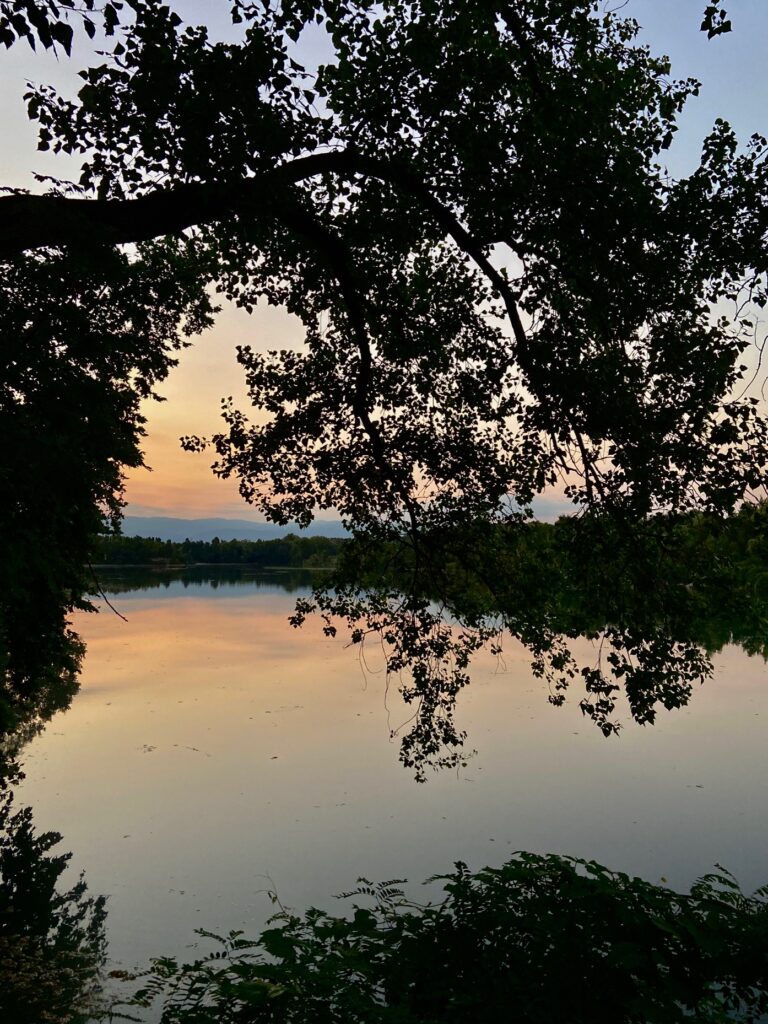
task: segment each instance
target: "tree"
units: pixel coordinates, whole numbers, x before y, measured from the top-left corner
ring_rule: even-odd
[[[0,250],[11,282],[56,266],[91,264],[119,245],[172,235],[151,249],[174,281],[181,251],[194,278],[172,309],[178,317],[211,285],[249,311],[259,299],[285,304],[306,326],[307,351],[258,354],[245,344],[239,351],[253,403],[271,415],[266,425],[253,426],[242,411],[225,407],[226,430],[213,439],[219,475],[239,477],[241,494],[274,521],[308,523],[318,509],[336,508],[363,539],[357,550],[395,539],[407,545],[405,597],[389,588],[374,598],[354,583],[320,599],[321,607],[390,638],[392,668],[410,667],[423,721],[444,723],[426,737],[427,756],[459,740],[449,713],[473,649],[499,632],[483,614],[452,606],[468,627],[459,639],[429,608],[430,588],[442,588],[447,537],[478,554],[497,529],[523,526],[535,494],[558,481],[602,538],[600,546],[646,589],[657,542],[646,548],[643,524],[653,515],[701,510],[723,516],[763,490],[768,466],[768,432],[755,397],[735,398],[746,369],[742,359],[757,312],[766,304],[767,140],[755,135],[742,150],[729,126],[719,121],[704,141],[700,166],[686,180],[672,180],[662,166],[678,114],[699,83],[673,80],[668,62],[637,43],[638,24],[589,0],[534,0],[456,5],[435,0],[394,0],[384,3],[301,0],[276,6],[233,0],[230,7],[242,41],[212,44],[204,27],[190,27],[158,0],[129,0],[104,7],[105,25],[115,41],[103,62],[86,70],[75,101],[42,87],[26,96],[43,148],[80,156],[83,170],[75,186],[55,185],[47,195],[12,194],[0,199]],[[645,608],[640,635],[621,621],[609,637],[618,659],[611,671],[582,673],[596,700],[585,707],[610,733],[611,694],[634,658],[643,669],[635,684],[655,702],[674,706],[707,665],[688,642],[659,632],[658,608]],[[501,626],[529,640],[556,689],[574,675],[565,650],[545,623],[517,622],[501,608]],[[290,47],[313,22],[324,26],[335,55],[314,74],[297,64]],[[712,3],[701,24],[711,37],[731,27],[719,4]],[[98,463],[112,467],[105,490],[119,491],[119,464],[131,461],[116,447]],[[103,486],[89,479],[82,508],[110,503]],[[127,380],[147,349],[139,338],[121,364]],[[26,393],[17,386],[8,399],[11,418],[25,415]],[[30,324],[2,318],[8,338],[27,335]],[[664,664],[676,665],[669,689],[657,685]],[[716,316],[725,302],[739,309],[738,318]],[[43,347],[61,344],[46,324]]]
[[[63,838],[56,832],[36,833],[30,807],[15,808],[13,792],[0,779],[0,1009],[4,1019],[20,1024],[87,1024],[103,1007],[101,984],[106,957],[106,898],[89,896],[82,873],[69,889],[61,887],[61,880],[72,854],[50,852]]]
[[[0,424],[4,441],[0,486],[0,527],[3,539],[0,603],[0,663],[4,672],[0,694],[0,732],[45,719],[68,703],[76,689],[82,646],[67,624],[68,611],[89,606],[83,596],[95,582],[89,567],[95,537],[106,521],[117,522],[120,513],[123,467],[141,464],[140,441],[143,431],[139,405],[174,364],[173,353],[210,321],[210,300],[199,284],[199,256],[195,243],[171,240],[144,245],[132,258],[116,250],[69,253],[32,253],[5,265],[0,291],[2,338],[0,349]]]

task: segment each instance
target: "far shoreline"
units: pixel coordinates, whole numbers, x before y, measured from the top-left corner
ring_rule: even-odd
[[[183,563],[153,563],[93,563],[88,567],[94,570],[99,569],[136,569],[173,570],[195,568],[236,568],[275,572],[305,572],[328,571],[336,567],[331,565],[325,566],[280,566],[258,565],[254,563],[236,562],[205,562]]]

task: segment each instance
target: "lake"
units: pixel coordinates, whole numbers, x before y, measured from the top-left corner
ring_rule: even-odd
[[[476,662],[472,683],[460,698],[458,719],[476,753],[461,771],[435,774],[420,786],[398,761],[398,741],[389,732],[409,718],[372,647],[363,662],[342,636],[326,639],[315,619],[296,631],[287,621],[296,597],[309,591],[309,576],[204,572],[162,578],[162,585],[144,590],[129,572],[102,575],[124,622],[100,601],[101,613],[79,615],[75,623],[88,645],[81,691],[68,712],[57,717],[21,754],[26,776],[19,799],[32,805],[37,829],[61,831],[75,871],[84,870],[91,893],[107,893],[111,960],[127,967],[157,955],[193,956],[196,929],[257,931],[275,909],[265,892],[274,889],[284,904],[301,909],[311,904],[344,910],[333,895],[354,886],[357,877],[409,879],[412,894],[420,881],[462,859],[473,868],[500,864],[514,849],[564,853],[598,860],[612,867],[681,888],[720,862],[749,890],[768,880],[768,673],[764,662],[732,647],[715,656],[716,673],[681,712],[661,712],[656,726],[640,728],[629,720],[618,738],[605,739],[579,712],[577,688],[561,710],[548,705],[546,685],[532,677],[525,649],[509,641],[502,661],[485,655]],[[591,654],[586,640],[576,647],[584,658]]]

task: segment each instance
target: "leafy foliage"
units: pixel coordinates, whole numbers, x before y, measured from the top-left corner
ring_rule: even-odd
[[[51,713],[70,702],[83,647],[68,627],[67,617],[73,608],[88,606],[82,597],[92,577],[87,570],[95,534],[120,517],[123,467],[140,465],[143,420],[138,407],[174,365],[174,353],[210,322],[211,302],[201,286],[200,253],[193,243],[171,241],[145,244],[133,258],[116,250],[85,253],[36,252],[6,263],[0,291],[0,426],[5,442],[0,468],[0,661],[0,732]]]
[[[709,39],[722,34],[730,32],[732,28],[731,22],[725,10],[721,5],[721,0],[717,0],[706,7],[701,27],[701,31],[706,31]]]
[[[704,142],[700,167],[687,180],[672,181],[659,162],[675,131],[675,118],[699,84],[671,80],[669,63],[636,42],[637,24],[585,1],[529,0],[518,11],[503,3],[456,8],[429,0],[394,0],[379,11],[367,3],[306,3],[283,10],[244,2],[234,7],[244,33],[241,43],[210,43],[205,29],[188,27],[158,0],[138,0],[112,60],[87,70],[76,102],[39,88],[28,99],[44,147],[84,156],[79,186],[103,200],[164,194],[195,184],[270,183],[269,202],[256,191],[199,232],[216,259],[219,287],[248,309],[261,297],[285,303],[307,326],[307,351],[258,354],[245,345],[239,350],[252,398],[271,418],[255,427],[237,409],[225,408],[228,431],[215,439],[221,474],[239,476],[243,493],[277,521],[310,519],[316,508],[337,507],[351,522],[440,523],[458,515],[493,518],[510,496],[526,507],[534,494],[562,477],[574,502],[636,517],[660,508],[731,509],[746,492],[763,485],[768,458],[765,424],[752,403],[729,398],[739,378],[747,329],[709,314],[719,300],[765,302],[764,246],[765,141],[756,136],[742,152],[729,126],[719,121]],[[314,76],[289,56],[289,42],[318,20],[334,43],[335,57]],[[274,176],[314,153],[305,181]],[[490,259],[500,245],[511,255],[503,272]]]
[[[95,0],[0,0],[0,42],[8,48],[19,39],[25,39],[34,51],[38,41],[47,49],[55,50],[59,47],[69,56],[74,34],[70,19],[74,18],[80,21],[85,32],[91,38],[95,37],[97,27],[94,18],[98,17],[107,36],[113,35],[123,6],[122,0],[97,4]]]
[[[86,1024],[101,1007],[101,972],[106,958],[105,927],[105,897],[90,897],[82,875],[70,889],[62,889],[59,883],[72,854],[51,854],[51,850],[62,840],[56,832],[35,833],[30,808],[15,810],[12,792],[0,783],[0,956],[0,1017],[14,1024]]]
[[[249,942],[238,932],[219,940],[221,949],[208,959],[184,966],[171,959],[156,960],[143,989],[129,1005],[135,1009],[163,998],[162,1024],[255,1024],[262,1021],[316,1024],[460,1024],[469,1020],[633,1024],[756,1021],[768,1008],[765,950],[768,939],[768,891],[747,898],[725,871],[703,877],[684,895],[576,858],[519,853],[501,867],[472,873],[460,862],[453,873],[429,881],[443,881],[446,895],[442,903],[421,905],[407,901],[397,888],[399,881],[373,886],[365,879],[353,894],[379,897],[372,908],[356,906],[351,917],[336,917],[314,908],[300,916],[283,909],[256,941]]]
[[[218,475],[238,478],[242,496],[274,522],[307,524],[319,509],[336,509],[367,546],[405,542],[411,584],[370,593],[353,584],[319,600],[321,610],[387,636],[393,670],[403,670],[424,731],[418,748],[458,744],[450,713],[475,648],[507,629],[527,643],[556,700],[578,674],[589,692],[584,709],[610,734],[616,679],[625,687],[637,720],[650,723],[658,706],[679,707],[708,665],[688,634],[664,628],[674,594],[686,609],[685,584],[662,577],[669,564],[647,524],[656,516],[700,512],[722,517],[764,496],[768,469],[768,422],[749,384],[746,354],[767,299],[768,143],[756,134],[741,147],[730,125],[718,120],[703,141],[699,167],[675,181],[663,165],[680,113],[700,83],[673,79],[669,61],[639,43],[637,22],[590,0],[535,0],[459,5],[432,0],[306,0],[288,5],[232,3],[236,42],[217,42],[159,0],[129,0],[130,15],[118,29],[105,59],[81,72],[82,86],[74,99],[39,86],[26,95],[41,147],[81,159],[79,180],[46,196],[10,195],[0,200],[0,252],[35,251],[7,265],[16,303],[56,307],[58,319],[95,307],[131,355],[104,370],[122,385],[99,390],[86,352],[71,351],[81,407],[115,410],[82,488],[56,486],[46,507],[62,554],[53,592],[72,608],[84,593],[80,567],[99,512],[117,513],[120,465],[136,464],[139,426],[125,371],[164,373],[176,323],[211,285],[249,311],[260,301],[284,304],[307,329],[303,348],[263,353],[244,343],[238,349],[256,419],[224,401],[224,430],[211,439],[184,438],[190,450],[214,447]],[[619,594],[662,591],[662,613],[637,602],[605,618],[606,664],[579,669],[541,602],[523,616],[511,592],[473,609],[457,592],[457,576],[480,578],[477,537],[517,536],[537,494],[560,485],[582,515]],[[135,291],[122,301],[125,274],[144,262],[174,296],[148,302],[162,338],[145,318],[134,331]],[[327,33],[334,55],[316,70],[299,65],[293,44],[317,24]],[[55,425],[27,401],[12,401],[13,417],[50,436]],[[169,233],[178,241],[155,243],[136,266],[113,245]],[[19,362],[42,382],[56,370],[30,343]],[[730,27],[719,2],[707,5],[702,28],[712,37]],[[52,470],[20,447],[31,492]],[[80,440],[74,422],[62,434],[54,481]],[[61,310],[64,290],[78,296],[84,265],[102,274],[85,281],[92,297]],[[435,596],[460,625],[456,631],[429,604]],[[15,574],[8,594],[39,592]],[[92,440],[96,425],[80,417],[80,432]],[[441,537],[465,545],[451,558]],[[63,287],[58,268],[77,279]]]

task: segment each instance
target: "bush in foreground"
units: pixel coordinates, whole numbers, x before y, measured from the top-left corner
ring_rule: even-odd
[[[351,917],[337,917],[313,908],[300,917],[282,908],[256,942],[249,942],[238,932],[217,940],[222,948],[207,959],[181,967],[173,959],[158,959],[141,979],[142,989],[124,1009],[132,1012],[162,1001],[162,1024],[249,1024],[253,1022],[290,1022],[294,1024],[451,1024],[500,1021],[576,1023],[752,1021],[768,1010],[768,886],[747,898],[724,870],[701,878],[686,895],[578,859],[519,853],[500,868],[487,868],[473,874],[460,862],[453,873],[428,880],[444,882],[445,898],[440,903],[421,905],[408,901],[395,882],[373,885],[364,880],[350,896],[371,895],[372,908],[356,906]]]

